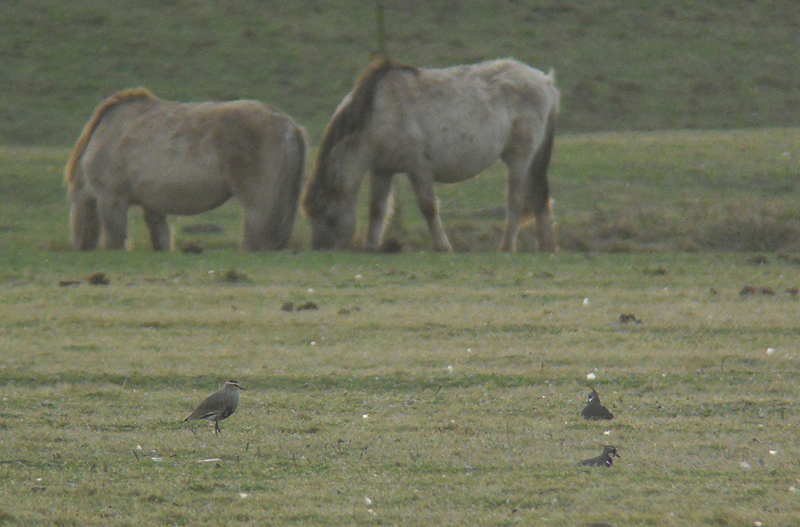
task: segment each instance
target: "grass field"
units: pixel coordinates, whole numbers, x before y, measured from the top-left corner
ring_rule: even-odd
[[[436,189],[455,254],[430,254],[428,237],[405,180],[397,179],[397,211],[388,233],[402,242],[404,252],[388,255],[310,252],[308,227],[301,217],[287,251],[264,254],[240,253],[240,209],[234,202],[199,217],[172,219],[177,251],[150,252],[139,210],[130,213],[132,248],[127,252],[70,251],[63,169],[69,150],[95,105],[117,89],[143,84],[164,98],[183,100],[255,98],[280,106],[309,129],[314,147],[329,116],[376,48],[373,2],[311,0],[294,2],[12,0],[0,7],[0,526],[249,525],[560,526],[785,526],[795,524],[800,496],[797,383],[800,366],[800,246],[797,28],[800,12],[791,2],[496,1],[385,2],[389,51],[397,60],[434,67],[509,55],[544,69],[555,66],[564,106],[550,178],[561,253],[536,254],[530,228],[520,234],[520,254],[498,254],[504,197],[503,169],[498,165],[468,183]],[[181,422],[200,401],[231,377],[245,385],[239,408],[215,437],[211,424]],[[580,419],[591,383],[617,419],[600,423]],[[616,445],[621,456],[610,469],[579,467],[578,461],[599,455],[603,444]],[[206,223],[222,227],[218,233],[193,233],[187,228]],[[190,242],[202,247],[200,255],[180,252]],[[108,285],[88,284],[101,272]]]
[[[250,256],[220,249],[199,256],[185,254],[36,252],[1,278],[0,427],[0,516],[8,525],[430,525],[582,525],[603,520],[618,525],[790,525],[796,516],[798,473],[796,378],[798,367],[798,302],[782,292],[797,285],[797,263],[777,258],[757,267],[738,253],[586,255],[391,255],[283,253]],[[246,385],[238,412],[223,423],[221,437],[202,424],[195,433],[180,419],[229,376]],[[588,373],[617,419],[602,423],[585,422],[578,416],[587,396]],[[577,461],[597,455],[602,444],[616,444],[622,457],[611,469],[579,468]],[[739,297],[741,286],[771,287],[779,294]],[[105,271],[109,286],[89,286],[84,275]],[[319,309],[287,312],[280,306],[312,301]],[[633,314],[642,324],[618,324],[621,313]],[[60,280],[80,280],[80,285],[58,287]]]
[[[428,239],[404,182],[398,181],[400,213],[391,228],[407,249],[396,255],[309,253],[307,224],[300,218],[290,251],[251,255],[237,252],[239,209],[233,204],[202,216],[175,220],[176,244],[199,243],[202,254],[152,253],[146,245],[139,211],[132,212],[132,251],[80,253],[68,250],[67,208],[61,181],[65,148],[0,148],[0,524],[19,525],[582,525],[601,520],[614,525],[791,525],[797,515],[798,471],[796,376],[799,368],[797,218],[798,129],[742,131],[585,134],[559,137],[551,179],[563,250],[559,255],[493,253],[501,227],[502,173],[498,166],[471,183],[440,188],[446,227],[459,253],[444,255],[427,253]],[[246,386],[239,408],[215,438],[212,426],[181,423],[193,407],[230,377]],[[600,424],[579,418],[588,392],[588,374],[617,419]],[[598,455],[603,444],[616,444],[622,457],[611,469],[577,467],[577,461]],[[191,235],[182,228],[206,221],[224,226],[222,235]],[[110,284],[90,286],[86,277],[102,271]],[[317,309],[282,311],[288,301],[297,307],[313,302]],[[622,314],[635,316],[641,323],[619,323]]]

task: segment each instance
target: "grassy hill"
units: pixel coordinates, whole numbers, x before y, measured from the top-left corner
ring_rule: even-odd
[[[707,2],[575,0],[571,1],[387,0],[385,6],[389,53],[398,60],[424,66],[444,66],[509,55],[545,70],[554,66],[563,95],[562,131],[746,128],[797,125],[800,106],[800,70],[796,66],[800,13],[791,1],[713,1]],[[71,146],[97,102],[121,88],[144,85],[163,98],[181,100],[256,98],[284,109],[308,128],[315,143],[334,109],[377,47],[374,0],[317,0],[241,2],[122,0],[10,0],[0,4],[0,144]]]

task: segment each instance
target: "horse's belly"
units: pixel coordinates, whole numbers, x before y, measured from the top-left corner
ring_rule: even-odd
[[[426,129],[426,157],[432,165],[435,181],[445,183],[455,183],[474,177],[493,164],[501,155],[508,133],[500,124],[488,119],[482,123],[475,123],[475,129],[465,129],[461,127],[447,124],[447,119],[437,127]]]
[[[477,175],[489,167],[499,156],[493,152],[487,153],[477,149],[473,151],[462,151],[459,156],[454,157],[449,155],[445,155],[433,160],[433,170],[434,180],[441,183],[454,183],[464,181]]]
[[[149,178],[138,179],[132,190],[132,201],[145,207],[159,212],[163,214],[188,215],[198,214],[218,207],[232,196],[228,186],[222,179],[216,180],[201,180],[184,177],[175,178],[166,177],[160,180]]]

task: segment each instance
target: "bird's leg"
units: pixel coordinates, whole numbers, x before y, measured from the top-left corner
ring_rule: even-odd
[[[218,436],[220,434],[221,430],[219,426],[219,422],[217,421],[215,421],[215,432]]]

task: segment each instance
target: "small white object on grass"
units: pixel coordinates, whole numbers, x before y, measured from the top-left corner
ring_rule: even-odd
[[[365,505],[369,507],[370,506],[373,504],[373,500],[371,498],[367,497],[365,497],[364,500]]]
[[[369,414],[363,414],[362,417],[363,420],[365,420],[369,419]]]
[[[589,306],[590,302],[588,297],[586,297],[585,299],[584,297],[583,304],[585,306]]]
[[[774,354],[775,350],[776,349],[769,347],[771,348],[767,348],[766,353],[767,355],[771,355]]]
[[[589,380],[595,380],[596,378],[596,374],[592,372],[591,372],[587,374],[586,377]]]

